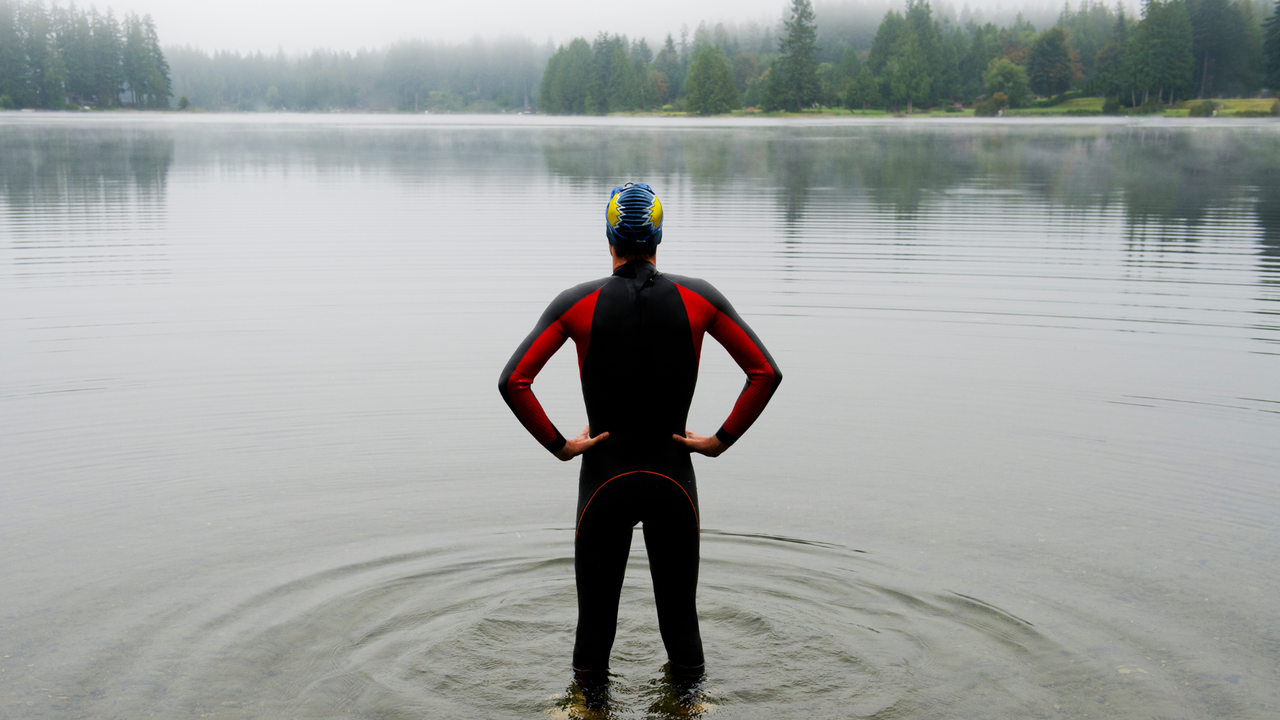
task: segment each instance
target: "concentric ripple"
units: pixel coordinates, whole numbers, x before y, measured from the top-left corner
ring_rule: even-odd
[[[1158,678],[1144,670],[1138,684],[1108,668],[1091,666],[1088,654],[1063,645],[1031,623],[979,599],[923,586],[910,574],[855,549],[791,538],[704,530],[700,607],[709,672],[701,706],[692,713],[662,699],[662,649],[641,542],[630,560],[614,654],[611,718],[716,716],[754,718],[1043,717],[1125,713],[1161,707]],[[440,718],[564,717],[575,616],[571,529],[534,529],[417,538],[422,548],[358,561],[309,574],[243,600],[197,624],[172,615],[135,653],[168,656],[163,697],[132,696],[131,700],[171,717]],[[144,709],[110,697],[108,715],[123,717]],[[165,635],[182,632],[189,655],[178,659]],[[134,658],[134,675],[161,665]],[[267,570],[276,577],[290,574],[288,567]],[[1182,715],[1172,706],[1161,717]]]

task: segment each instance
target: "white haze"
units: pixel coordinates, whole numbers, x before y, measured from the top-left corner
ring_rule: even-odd
[[[407,0],[269,0],[221,0],[212,3],[189,0],[105,0],[119,15],[127,11],[152,14],[164,45],[189,45],[209,51],[224,50],[273,53],[280,48],[290,55],[318,48],[353,51],[363,48],[379,48],[403,39],[418,39],[463,42],[476,38],[522,36],[540,43],[550,40],[558,44],[579,36],[592,38],[602,30],[660,43],[669,32],[678,40],[682,24],[692,32],[700,22],[735,24],[776,24],[790,0],[647,0],[643,2],[602,2],[598,0],[554,0],[542,3],[491,0],[411,2]],[[935,12],[961,20],[970,18],[1005,24],[1020,11],[1039,28],[1050,25],[1063,6],[1055,0],[1013,2],[934,3]],[[901,9],[905,0],[870,0],[850,2],[815,2],[820,17],[830,5],[877,21],[889,7]]]

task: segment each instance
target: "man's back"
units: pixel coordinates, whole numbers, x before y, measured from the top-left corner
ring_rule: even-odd
[[[585,462],[602,470],[643,466],[656,468],[688,464],[689,451],[671,439],[673,434],[684,436],[688,411],[694,393],[703,335],[709,331],[747,372],[748,381],[734,411],[716,436],[729,445],[756,419],[782,377],[762,345],[719,292],[702,280],[660,273],[648,262],[632,262],[618,268],[613,275],[566,290],[550,305],[537,326],[505,367],[499,388],[512,409],[537,439],[554,452],[563,442],[529,390],[534,375],[567,338],[575,339],[583,392],[592,435],[608,432],[610,437],[585,454]]]

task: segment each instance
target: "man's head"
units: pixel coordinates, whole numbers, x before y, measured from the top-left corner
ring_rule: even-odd
[[[627,183],[613,189],[606,207],[606,235],[616,257],[635,258],[653,257],[662,236],[663,210],[653,190],[647,184]]]

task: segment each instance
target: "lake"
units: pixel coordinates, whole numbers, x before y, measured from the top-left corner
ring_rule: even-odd
[[[769,348],[787,378],[759,422],[722,458],[696,458],[703,527],[699,606],[709,669],[703,710],[712,718],[1276,718],[1280,709],[1280,124],[1274,121],[1133,119],[800,121],[529,117],[0,113],[0,718],[563,718],[576,613],[572,559],[577,462],[559,464],[524,431],[495,391],[500,368],[560,289],[610,273],[601,217],[609,188],[631,179],[651,183],[667,211],[658,269],[707,279],[724,292]],[[615,718],[686,717],[663,693],[661,648],[643,544],[634,541],[613,657]],[[742,385],[742,373],[718,344],[707,342],[689,429],[707,435],[720,426]],[[551,418],[568,434],[586,424],[572,350],[561,350],[534,385]]]

